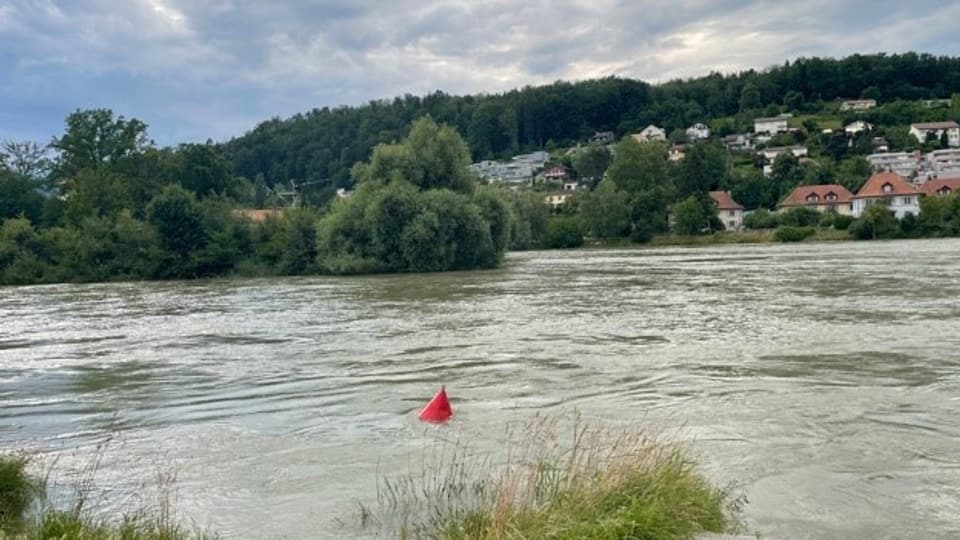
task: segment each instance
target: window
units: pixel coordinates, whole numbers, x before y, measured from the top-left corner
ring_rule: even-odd
[[[820,199],[818,195],[814,193],[807,196],[807,199],[806,197],[807,202],[816,202]]]
[[[829,201],[836,201],[838,197],[837,196],[835,193],[831,192],[826,195],[826,200]]]
[[[730,217],[734,217],[735,216],[735,212],[734,210],[730,210],[728,214]]]
[[[887,183],[882,186],[882,191],[885,193],[891,193],[893,190],[892,184]]]

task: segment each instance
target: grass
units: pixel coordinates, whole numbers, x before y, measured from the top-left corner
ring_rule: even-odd
[[[840,118],[827,114],[810,114],[806,115],[799,115],[788,119],[788,126],[791,128],[802,128],[805,121],[812,120],[817,123],[819,129],[828,129],[837,130],[842,129],[843,126]]]
[[[156,504],[122,516],[118,521],[101,517],[89,507],[88,497],[91,487],[86,480],[67,509],[54,508],[47,499],[45,491],[46,480],[30,476],[31,459],[25,454],[0,455],[0,540],[202,540],[214,537],[204,532],[187,529],[174,522],[169,487],[173,477],[162,474],[156,481],[161,490]],[[98,466],[100,457],[98,453],[87,472],[92,474]]]
[[[496,540],[538,538],[567,539],[689,539],[707,531],[718,533],[738,530],[742,499],[731,497],[730,491],[715,487],[700,473],[682,447],[646,433],[588,425],[577,416],[570,430],[563,430],[557,420],[538,417],[508,438],[506,462],[495,464],[490,456],[470,458],[465,448],[458,445],[437,467],[394,481],[384,481],[380,500],[386,520],[377,519],[375,512],[362,507],[362,520],[380,528],[388,536],[450,540]]]

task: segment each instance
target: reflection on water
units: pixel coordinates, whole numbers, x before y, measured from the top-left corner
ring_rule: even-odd
[[[158,458],[168,461],[179,473],[181,505],[188,517],[238,538],[350,537],[355,531],[338,523],[350,520],[356,501],[372,501],[378,474],[407,470],[431,440],[463,440],[481,448],[495,449],[505,424],[539,411],[566,412],[576,407],[588,417],[680,429],[717,482],[740,481],[750,500],[746,516],[755,528],[770,538],[958,538],[960,529],[960,241],[930,241],[515,253],[501,270],[452,274],[42,286],[0,289],[0,443],[4,448],[28,447],[58,455],[67,471],[82,468],[85,452],[111,432],[121,443],[108,448],[100,481],[122,492],[153,476]],[[416,423],[414,414],[440,384],[447,384],[458,415],[452,425],[439,428]]]

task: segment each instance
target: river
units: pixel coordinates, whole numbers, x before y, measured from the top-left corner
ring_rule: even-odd
[[[374,501],[378,476],[406,470],[433,437],[456,438],[494,447],[506,424],[540,412],[565,415],[576,409],[591,419],[672,430],[695,452],[709,476],[721,484],[736,482],[749,501],[744,512],[749,526],[767,538],[960,538],[960,240],[919,240],[910,241],[511,253],[502,269],[482,272],[342,278],[325,277],[73,285],[0,288],[0,448],[30,448],[76,477],[95,452],[102,456],[96,480],[104,506],[150,482],[159,469],[176,471],[176,503],[188,520],[233,538],[352,537],[357,503]],[[440,385],[447,385],[456,414],[453,424],[439,428],[417,423],[416,412]]]

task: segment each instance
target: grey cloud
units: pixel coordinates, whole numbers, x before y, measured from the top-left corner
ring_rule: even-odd
[[[718,0],[526,0],[351,1],[339,0],[290,0],[282,3],[247,0],[0,0],[0,50],[14,51],[16,63],[3,82],[6,96],[26,91],[39,77],[71,87],[77,106],[111,96],[102,106],[123,105],[155,114],[152,124],[163,132],[157,139],[224,137],[257,120],[326,105],[350,104],[407,93],[499,91],[528,84],[614,74],[658,81],[710,72],[769,66],[797,56],[842,55],[860,51],[923,49],[938,53],[959,53],[960,45],[951,26],[960,16],[960,5],[954,2],[919,0],[906,4],[889,0],[833,2],[824,0],[781,2]],[[98,92],[98,85],[127,85]],[[127,115],[147,115],[139,110],[127,110]]]

